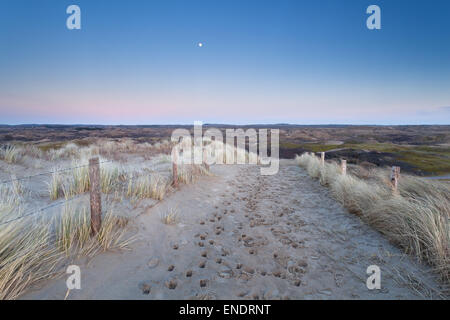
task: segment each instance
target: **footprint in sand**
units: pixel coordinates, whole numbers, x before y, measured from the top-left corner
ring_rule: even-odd
[[[305,268],[309,265],[308,264],[306,260],[299,260],[297,264],[298,264],[298,266]]]
[[[278,270],[274,270],[272,273],[273,276],[279,278],[281,277],[282,271]]]
[[[206,287],[208,283],[208,280],[207,279],[203,279],[201,280],[200,281],[200,287]]]
[[[205,260],[201,262],[200,261],[199,268],[205,268],[206,264],[206,260]]]
[[[238,297],[242,297],[241,298],[245,296],[249,293],[249,290],[242,290],[244,291],[240,291],[236,294]]]
[[[260,295],[258,293],[254,293],[253,295],[252,293],[252,299],[255,300],[260,300]]]
[[[221,249],[221,256],[226,256],[230,255],[230,251],[226,249],[222,248]]]
[[[151,291],[151,285],[147,282],[144,281],[139,284],[139,289],[141,290],[143,294],[148,295]]]
[[[250,274],[254,274],[255,272],[256,271],[252,268],[248,266],[245,266],[243,269],[244,271]]]
[[[170,272],[174,270],[175,268],[175,266],[174,265],[170,265],[168,268],[169,273]]]
[[[151,269],[152,269],[158,266],[159,262],[159,259],[155,257],[151,258],[147,263],[147,266]]]
[[[193,271],[192,270],[188,270],[186,273],[186,277],[192,277]]]
[[[219,272],[218,271],[218,276],[225,279],[229,279],[232,278],[234,274],[232,269],[228,267],[224,266],[226,267],[221,268]]]
[[[176,288],[177,287],[177,283],[176,279],[172,279],[170,280],[165,282],[165,284],[167,288],[172,290]]]
[[[299,279],[297,279],[293,281],[293,285],[298,287],[299,286],[301,285],[301,280]]]

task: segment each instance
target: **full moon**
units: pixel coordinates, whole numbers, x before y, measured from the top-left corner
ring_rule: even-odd
[[[201,47],[203,46],[203,43],[199,42],[201,43],[198,43],[198,46]]]

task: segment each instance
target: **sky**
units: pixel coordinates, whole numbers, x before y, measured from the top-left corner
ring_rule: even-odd
[[[450,124],[450,1],[372,0],[308,0],[114,0],[0,0],[0,124],[50,123],[61,124],[192,124],[195,120],[207,123],[252,124],[278,123],[311,124]],[[66,27],[67,7],[74,4],[81,8],[81,30],[71,30]],[[368,5],[377,4],[381,10],[381,30],[369,30],[366,25]]]

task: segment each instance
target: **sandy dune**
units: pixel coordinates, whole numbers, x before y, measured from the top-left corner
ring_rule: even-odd
[[[135,219],[135,231],[140,240],[133,245],[133,250],[128,252],[102,254],[88,263],[80,261],[82,290],[72,290],[67,299],[321,299],[405,299],[438,298],[439,286],[428,268],[418,264],[389,243],[378,233],[362,223],[357,217],[346,212],[328,193],[327,189],[321,186],[290,160],[281,162],[280,172],[274,176],[261,176],[256,166],[213,166],[214,176],[201,178],[196,184],[185,186]],[[26,299],[64,299],[67,290],[64,277],[47,283],[22,297]],[[381,290],[368,290],[366,286],[366,267],[374,264],[381,268]],[[159,214],[169,207],[177,207],[180,214],[180,222],[174,226],[161,223]]]

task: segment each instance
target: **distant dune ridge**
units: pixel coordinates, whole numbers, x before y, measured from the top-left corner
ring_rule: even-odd
[[[204,124],[202,129],[217,128],[223,131],[228,128],[276,128],[280,130],[280,157],[286,159],[294,159],[296,154],[301,154],[306,151],[329,151],[329,156],[337,158],[346,157],[350,163],[368,162],[381,166],[402,165],[402,172],[409,172],[418,175],[444,175],[450,173],[450,125],[415,125],[393,126],[357,125],[322,125],[260,124],[242,126],[226,124]],[[142,125],[134,126],[126,125],[122,126],[104,125],[21,125],[19,126],[0,126],[0,145],[23,143],[36,145],[41,148],[58,148],[68,142],[83,146],[95,143],[99,139],[121,139],[128,138],[140,143],[159,143],[170,138],[173,131],[179,127],[193,131],[193,125]]]

